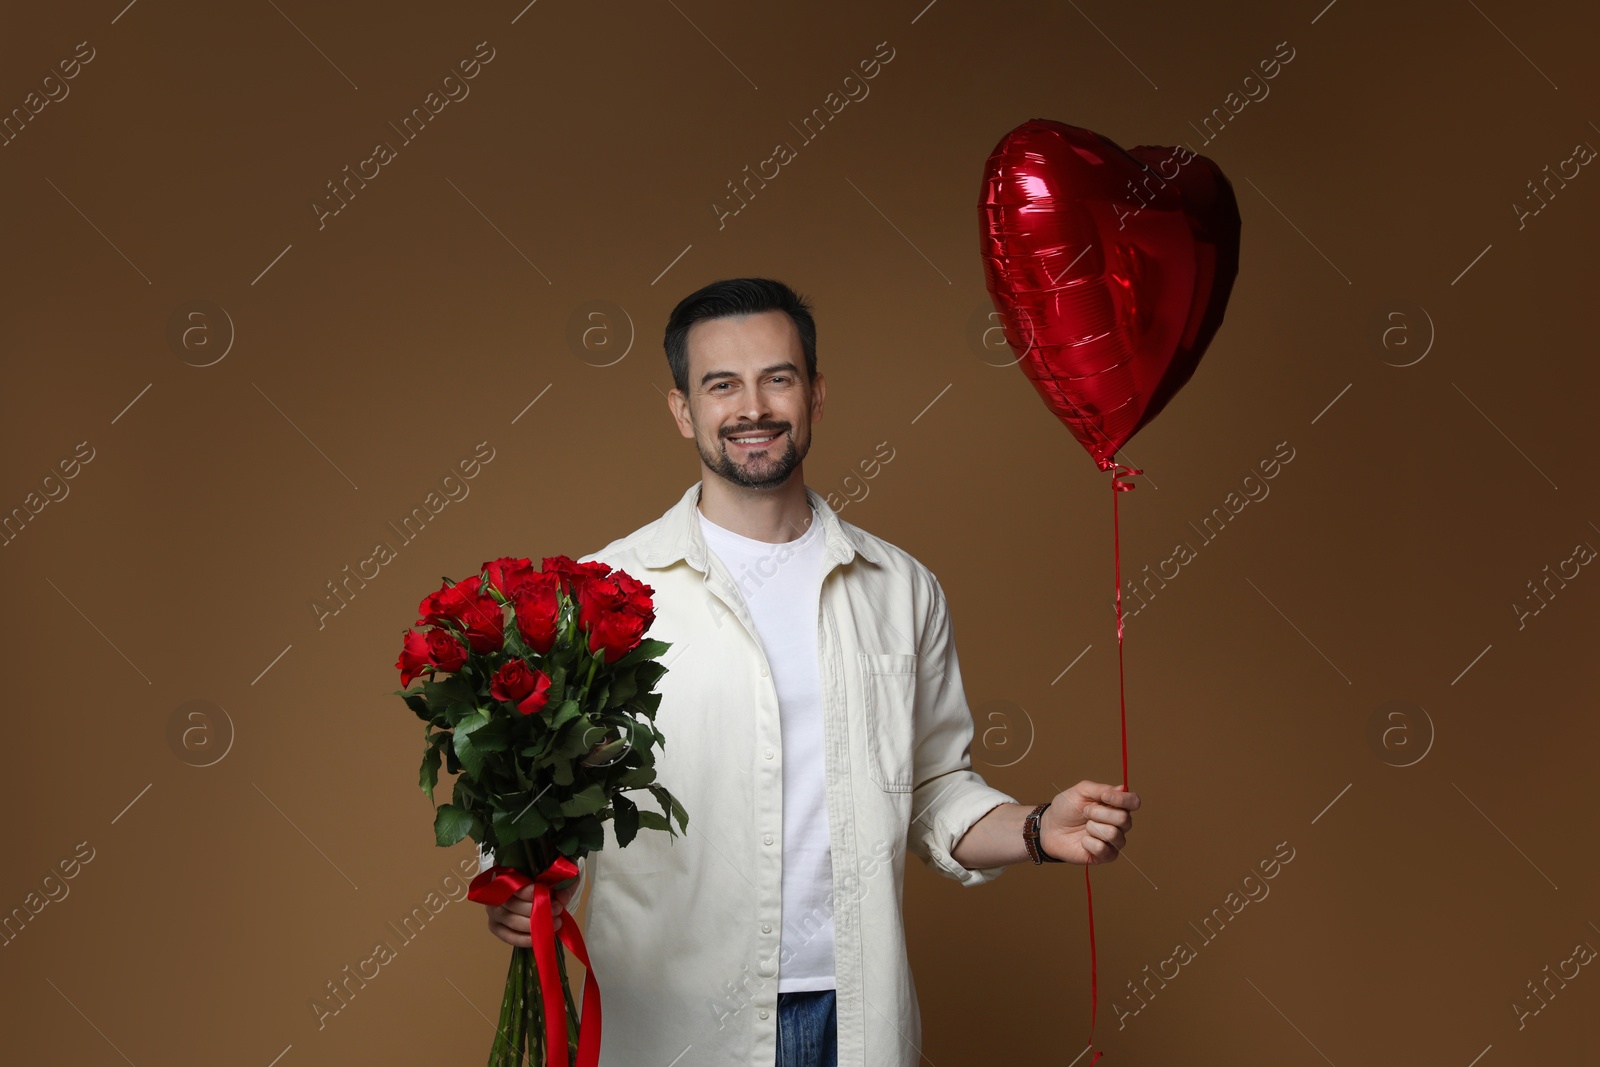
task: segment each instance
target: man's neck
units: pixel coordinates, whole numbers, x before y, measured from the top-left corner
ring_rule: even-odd
[[[698,508],[705,517],[718,526],[749,538],[769,543],[781,543],[795,540],[804,534],[813,520],[813,514],[805,492],[802,469],[798,466],[781,488],[757,489],[735,485],[716,475],[703,471]]]

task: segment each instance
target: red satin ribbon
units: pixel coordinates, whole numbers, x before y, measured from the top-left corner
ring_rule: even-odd
[[[507,866],[495,866],[478,874],[469,886],[468,900],[499,907],[529,883],[535,884],[530,921],[532,942],[541,988],[547,1033],[547,1067],[568,1067],[567,1013],[555,952],[555,933],[550,895],[552,886],[578,876],[578,867],[566,857],[557,857],[547,868],[531,879],[522,871]],[[584,965],[586,974],[579,1030],[577,1067],[597,1067],[601,1037],[601,1004],[599,990],[576,919],[568,913],[558,934],[563,944]]]
[[[1112,472],[1114,535],[1114,553],[1119,679],[1119,699],[1123,780],[1123,788],[1127,789],[1128,775],[1128,754],[1122,653],[1124,632],[1120,572],[1120,538],[1117,501],[1117,493],[1135,490],[1135,485],[1123,478],[1143,474],[1142,470],[1113,462],[1109,468]],[[1089,864],[1084,869],[1091,966],[1091,1022],[1088,1047],[1093,1048],[1093,1037],[1097,1015],[1097,963]],[[1104,1055],[1097,1050],[1089,1063],[1091,1067]]]

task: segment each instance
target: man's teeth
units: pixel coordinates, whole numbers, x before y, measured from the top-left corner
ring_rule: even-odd
[[[778,434],[772,434],[761,437],[735,437],[733,439],[739,442],[748,444],[755,443],[763,443],[774,439]]]

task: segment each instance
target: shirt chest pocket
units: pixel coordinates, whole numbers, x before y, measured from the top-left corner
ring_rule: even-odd
[[[894,792],[910,792],[913,786],[914,705],[918,658],[916,654],[895,653],[858,653],[864,703],[869,777],[882,790]]]

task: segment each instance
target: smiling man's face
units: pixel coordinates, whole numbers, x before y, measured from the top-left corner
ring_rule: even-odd
[[[803,348],[795,325],[786,313],[776,310],[698,321],[687,334],[689,397],[674,388],[669,399],[682,435],[694,439],[705,468],[734,485],[757,489],[782,487],[799,467],[811,447],[811,422],[821,416],[824,391],[823,375],[807,383]]]

